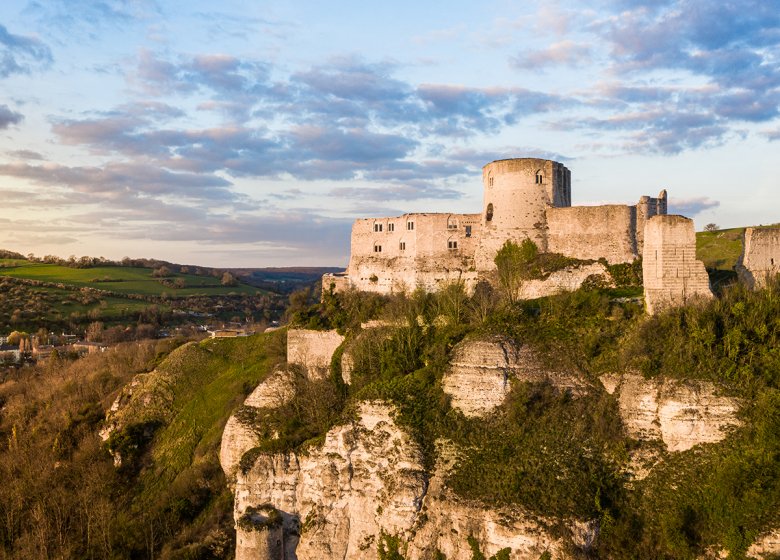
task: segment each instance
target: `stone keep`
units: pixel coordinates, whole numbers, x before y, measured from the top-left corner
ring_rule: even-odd
[[[547,252],[546,212],[549,207],[565,207],[571,205],[570,171],[560,163],[541,159],[523,158],[494,161],[483,167],[483,193],[482,232],[476,260],[477,270],[491,270],[495,268],[493,259],[496,253],[508,239],[519,244],[527,238],[535,242],[540,251]]]
[[[780,227],[745,228],[743,240],[743,251],[736,265],[736,269],[741,280],[750,288],[761,288],[766,286],[768,280],[780,273]]]
[[[655,314],[667,308],[684,305],[695,298],[711,298],[712,294],[709,283],[709,278],[703,263],[696,259],[696,240],[693,221],[682,216],[674,215],[663,215],[650,218],[645,225],[643,259],[643,281],[646,307],[649,314]]]

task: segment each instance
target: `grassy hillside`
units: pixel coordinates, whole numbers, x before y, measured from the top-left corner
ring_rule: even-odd
[[[697,246],[697,258],[702,261],[708,269],[715,270],[732,271],[742,251],[742,238],[745,227],[708,232],[697,232],[696,236]]]
[[[234,539],[231,497],[219,465],[218,452],[221,434],[229,414],[284,355],[284,331],[236,339],[209,340],[181,345],[183,341],[151,341],[118,346],[104,354],[96,354],[74,362],[54,362],[46,367],[25,368],[0,381],[0,512],[5,522],[0,525],[0,558],[89,558],[181,560],[231,558]],[[123,466],[115,469],[110,452],[97,436],[104,417],[121,388],[138,372],[144,372],[132,389],[134,398],[117,416],[122,428],[110,439],[112,448],[123,453]]]
[[[0,252],[0,284],[0,333],[16,330],[36,331],[40,328],[51,330],[79,330],[95,320],[110,325],[130,326],[139,323],[151,324],[158,327],[176,325],[212,317],[219,321],[268,321],[280,318],[288,297],[266,289],[240,282],[233,285],[222,285],[222,273],[190,267],[160,265],[156,268],[141,266],[96,265],[84,268],[30,261]],[[166,268],[164,276],[160,276],[160,267]],[[185,273],[192,270],[204,271],[197,274]]]
[[[243,284],[232,286],[222,286],[219,278],[208,276],[197,276],[189,274],[171,274],[170,279],[181,279],[184,283],[184,287],[175,289],[161,284],[160,279],[152,276],[153,270],[149,268],[133,267],[102,266],[87,268],[74,268],[53,264],[37,263],[15,259],[0,259],[0,276],[5,276],[105,290],[125,294],[137,294],[159,296],[165,293],[171,296],[210,295],[226,295],[230,293],[253,294],[260,293],[259,289]]]

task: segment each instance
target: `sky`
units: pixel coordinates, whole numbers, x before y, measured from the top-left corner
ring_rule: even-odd
[[[4,0],[0,4],[0,248],[38,255],[144,257],[216,267],[346,266],[351,222],[358,217],[399,215],[405,212],[480,212],[482,203],[481,167],[493,160],[514,157],[542,157],[562,162],[571,170],[573,204],[635,203],[641,195],[669,191],[671,212],[692,216],[698,230],[708,223],[729,227],[780,222],[780,0],[594,0],[589,2],[519,1],[322,1]]]

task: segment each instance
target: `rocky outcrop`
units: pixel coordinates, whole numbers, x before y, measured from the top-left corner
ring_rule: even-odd
[[[747,557],[756,559],[767,560],[780,557],[780,529],[776,529],[760,536],[747,550]]]
[[[566,546],[575,543],[587,549],[595,537],[595,528],[592,524],[572,523],[569,528],[554,535],[545,528],[544,521],[528,516],[518,509],[490,508],[460,499],[448,490],[445,483],[447,470],[452,464],[454,454],[444,452],[433,476],[425,472],[419,447],[392,420],[393,408],[382,402],[361,402],[354,422],[330,429],[321,447],[298,453],[260,455],[246,472],[238,471],[235,486],[235,516],[237,523],[237,558],[262,560],[301,559],[337,559],[374,560],[381,540],[388,536],[398,539],[408,560],[424,560],[441,550],[449,560],[469,560],[473,557],[467,538],[476,538],[487,557],[507,547],[515,558],[537,558],[548,551],[556,558],[566,558]],[[269,521],[277,510],[280,530],[275,532]]]
[[[545,279],[525,280],[519,290],[519,299],[534,299],[554,295],[559,293],[577,291],[587,279],[596,279],[600,284],[611,285],[612,279],[607,269],[602,263],[597,263],[575,265],[553,272]]]
[[[234,414],[228,419],[223,434],[220,450],[220,462],[229,480],[233,481],[241,458],[245,453],[259,444],[259,438],[251,427],[246,425]],[[264,381],[260,383],[252,393],[246,399],[243,406],[256,409],[263,408],[276,408],[288,402],[293,396],[292,382],[289,373],[284,370],[277,370]]]
[[[235,490],[235,511],[237,519],[250,507],[271,502],[282,513],[284,520],[284,544],[289,557],[308,558],[376,558],[377,539],[384,533],[408,538],[418,516],[427,487],[427,480],[418,448],[392,420],[389,406],[379,403],[367,402],[360,405],[357,418],[350,424],[337,427],[328,432],[322,447],[303,454],[260,455],[247,473],[238,473]],[[243,532],[239,526],[239,540]]]
[[[719,395],[716,387],[713,383],[701,381],[682,381],[666,379],[647,379],[634,373],[620,376],[603,376],[602,381],[608,392],[617,394],[620,412],[626,430],[630,437],[643,441],[661,441],[669,452],[685,451],[698,444],[719,442],[725,438],[730,429],[741,424],[736,417],[740,402],[734,398]]]
[[[484,416],[503,403],[510,389],[513,381],[538,383],[547,382],[561,389],[570,391],[576,395],[582,395],[587,389],[587,384],[575,375],[553,371],[545,367],[529,347],[519,345],[514,341],[505,337],[492,337],[485,339],[474,339],[463,341],[454,349],[450,367],[443,377],[442,384],[444,392],[451,396],[451,405],[469,417]]]

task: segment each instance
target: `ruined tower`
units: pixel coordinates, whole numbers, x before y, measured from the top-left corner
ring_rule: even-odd
[[[571,205],[571,180],[570,171],[560,163],[549,160],[533,158],[517,158],[493,161],[483,167],[483,180],[484,194],[480,243],[476,255],[476,267],[479,272],[494,269],[494,257],[505,241],[510,240],[520,243],[528,237],[535,242],[540,251],[546,251],[546,210],[550,207],[567,207]]]

